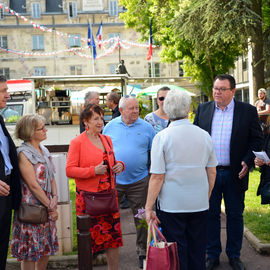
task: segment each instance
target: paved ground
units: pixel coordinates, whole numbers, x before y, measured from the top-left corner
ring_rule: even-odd
[[[138,270],[138,259],[136,254],[135,243],[136,236],[135,231],[132,214],[130,209],[125,210],[121,210],[121,217],[123,236],[124,242],[124,246],[120,248],[119,257],[119,270]],[[241,258],[245,265],[247,270],[270,270],[270,256],[264,256],[259,254],[253,249],[245,238],[244,238],[242,250],[242,254]],[[223,252],[220,259],[221,263],[219,267],[215,270],[227,270],[231,269],[226,256],[224,252]],[[224,215],[222,215],[222,236],[223,250],[225,245],[226,230],[225,219]],[[7,270],[16,270],[20,269],[19,266],[20,265],[8,264]],[[94,266],[93,270],[107,270],[107,266]],[[75,267],[71,270],[77,270]],[[48,270],[52,270],[49,267]]]

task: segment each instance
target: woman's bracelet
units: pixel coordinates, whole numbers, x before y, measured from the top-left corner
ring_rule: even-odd
[[[53,193],[52,197],[57,197],[58,199],[58,195],[54,194]]]

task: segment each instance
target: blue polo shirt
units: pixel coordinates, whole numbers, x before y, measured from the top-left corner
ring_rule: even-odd
[[[132,124],[128,126],[122,120],[122,116],[119,116],[108,123],[104,128],[103,133],[111,137],[113,144],[114,151],[116,160],[122,161],[125,165],[125,169],[120,175],[116,177],[116,182],[123,185],[130,184],[134,183],[142,179],[148,175],[149,163],[149,153],[151,149],[152,141],[156,133],[151,125],[147,122],[139,118]]]

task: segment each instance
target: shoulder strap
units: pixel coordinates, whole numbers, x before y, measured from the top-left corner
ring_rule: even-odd
[[[106,135],[104,135],[105,138],[110,148],[111,150],[112,148],[112,147]]]

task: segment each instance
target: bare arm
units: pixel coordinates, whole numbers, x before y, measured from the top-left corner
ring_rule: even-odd
[[[259,115],[266,115],[270,114],[270,105],[268,104],[266,104],[265,109],[266,110],[262,110],[260,111],[259,109],[258,114]]]
[[[206,170],[209,184],[209,188],[208,197],[210,199],[211,194],[214,187],[216,176],[216,167],[207,167]]]
[[[20,152],[18,156],[19,166],[19,170],[20,168],[21,175],[25,183],[26,183],[30,190],[33,194],[41,203],[47,207],[51,206],[50,205],[50,201],[43,190],[39,185],[37,181],[36,182],[36,177],[33,165],[30,162],[22,152]]]
[[[57,208],[58,199],[57,192],[57,187],[55,179],[53,179],[51,183],[52,193],[52,199],[50,203],[50,209],[52,209],[56,210]]]
[[[152,174],[150,179],[149,184],[147,199],[145,207],[145,214],[147,223],[149,223],[151,219],[154,219],[158,221],[159,222],[155,214],[152,210],[153,206],[160,191],[164,182],[165,174]]]

